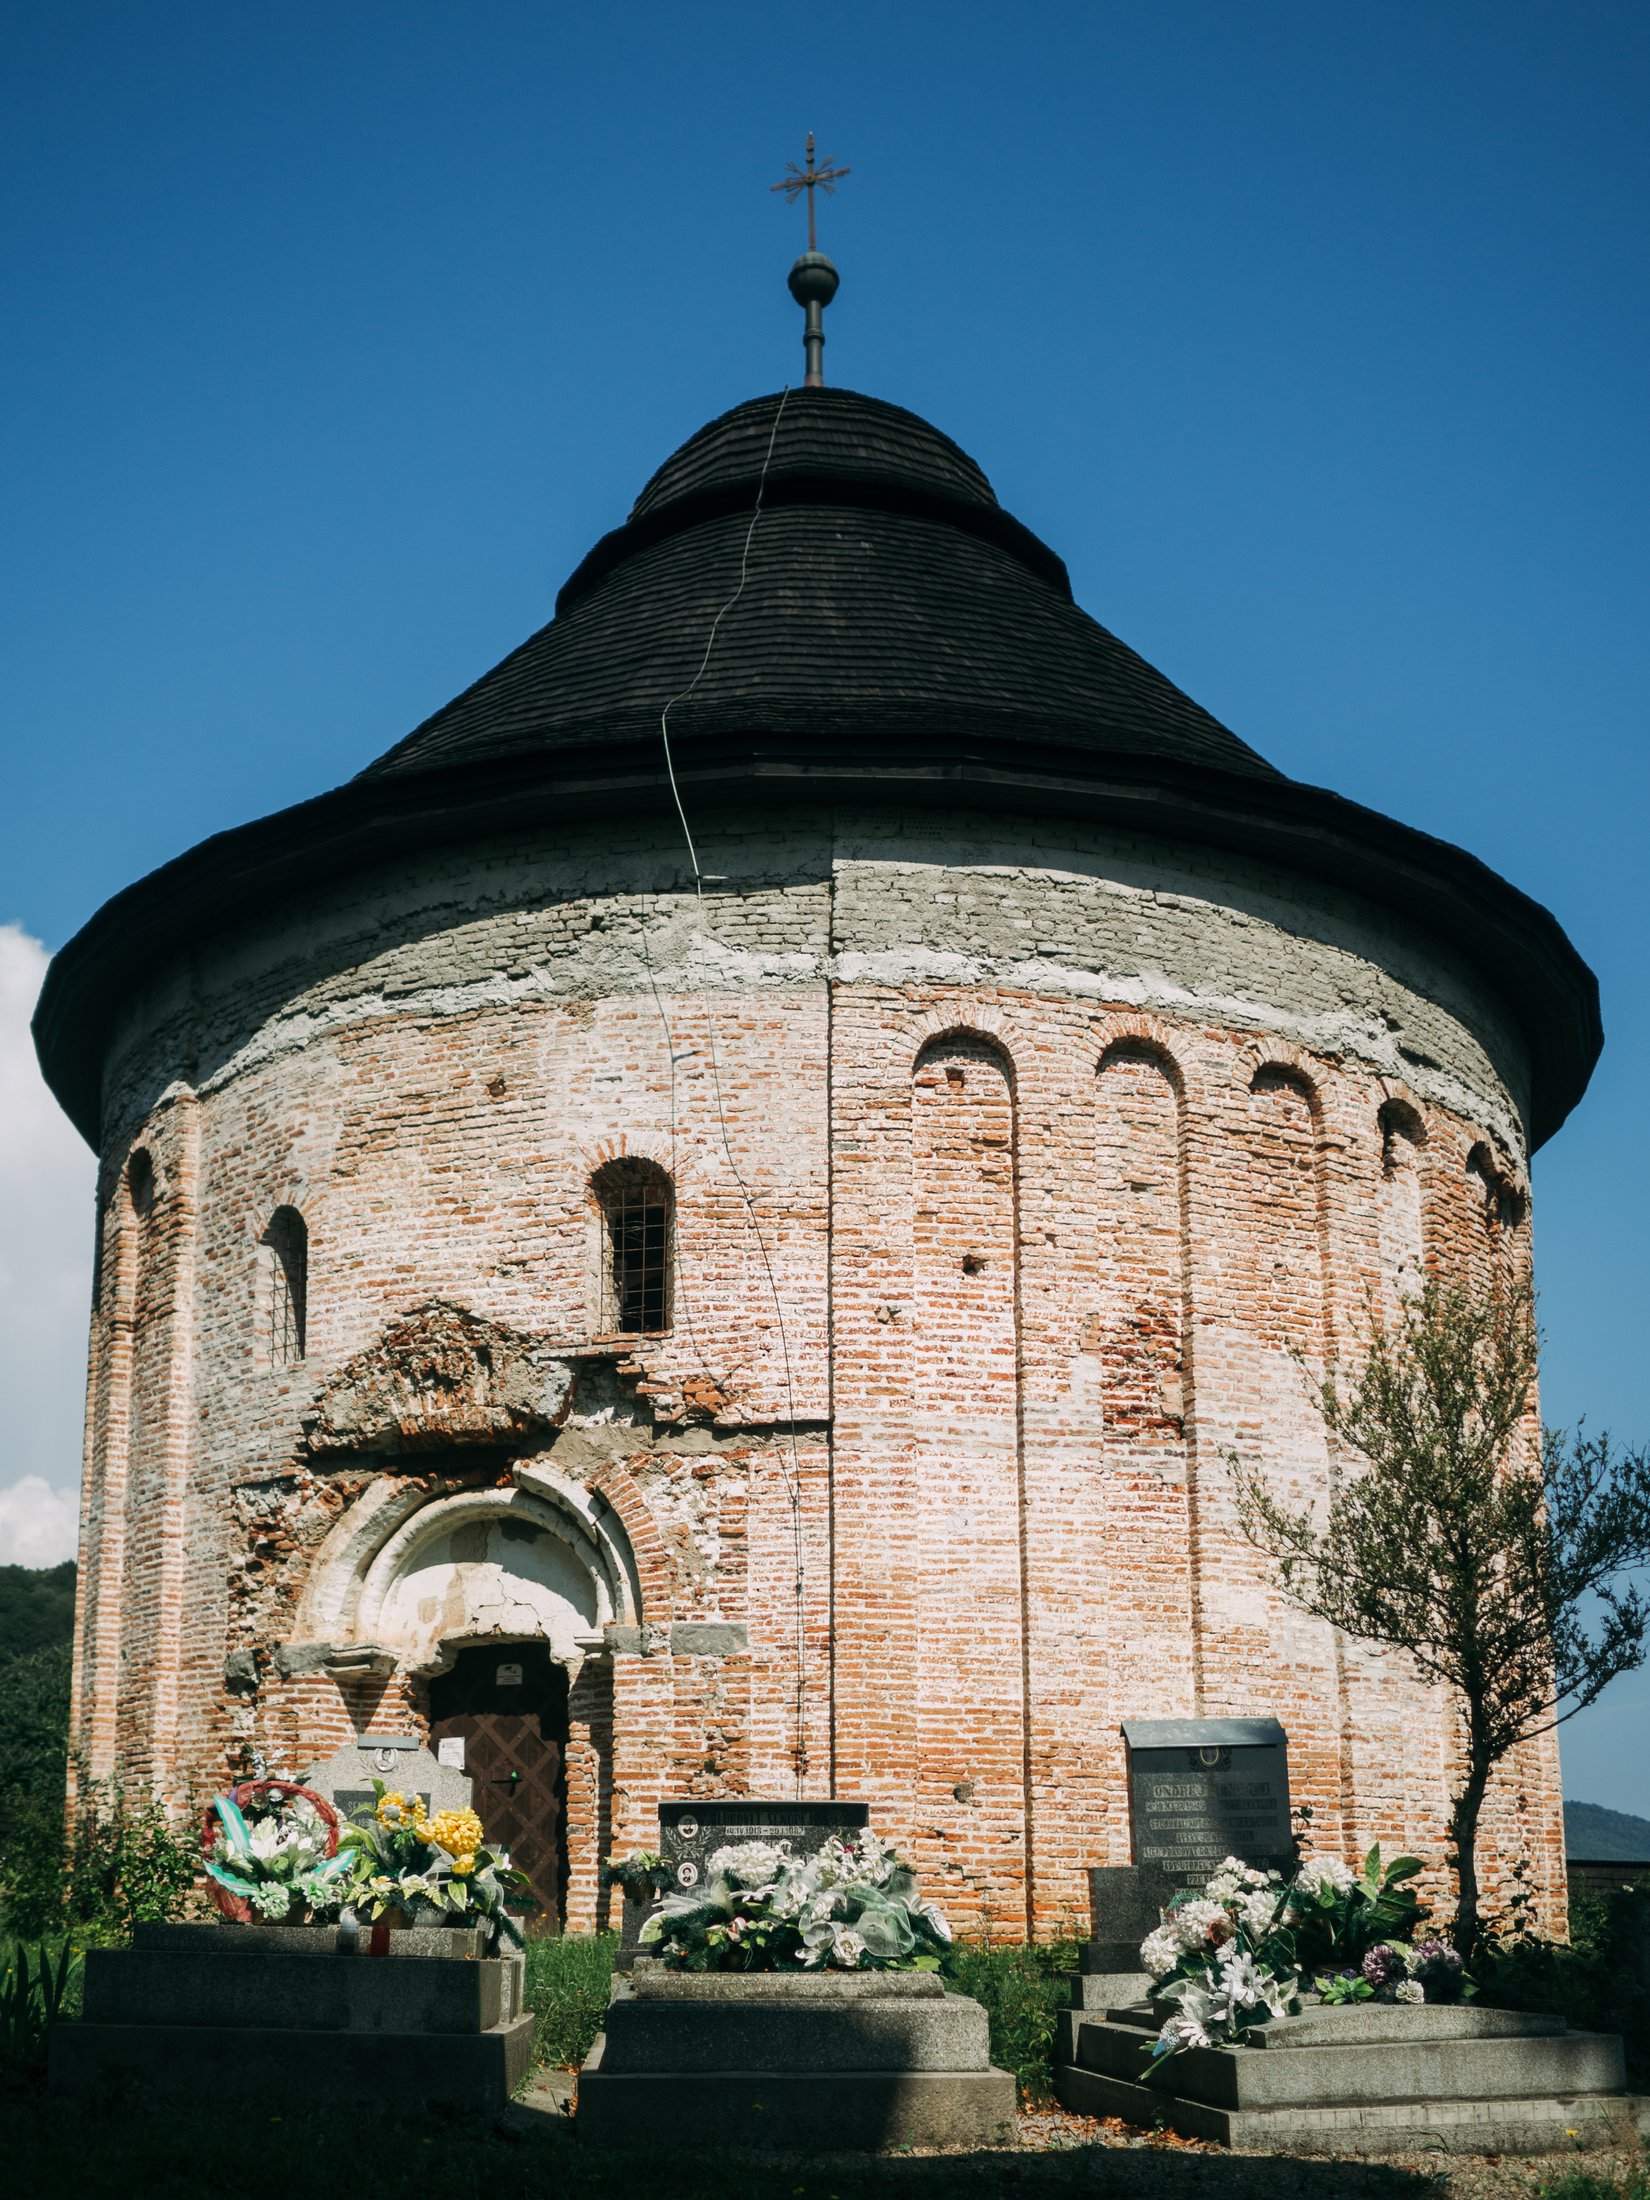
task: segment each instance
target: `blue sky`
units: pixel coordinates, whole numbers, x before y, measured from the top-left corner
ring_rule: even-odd
[[[559,582],[669,449],[713,413],[800,373],[799,320],[782,287],[803,219],[767,190],[808,129],[854,172],[821,216],[844,286],[830,316],[829,377],[912,406],[961,440],[1013,510],[1068,557],[1079,599],[1279,765],[1467,846],[1554,909],[1601,976],[1609,1044],[1592,1095],[1535,1166],[1548,1414],[1650,1440],[1646,1233],[1634,1201],[1650,1046],[1642,845],[1647,806],[1649,357],[1650,16],[1641,5],[1227,4],[660,6],[290,4],[280,8],[17,1],[6,11],[0,645],[5,662],[0,917],[52,950],[116,887],[210,832],[347,777],[544,620]],[[1627,1680],[1569,1733],[1570,1792],[1650,1813],[1650,1681]],[[20,1361],[36,1402],[20,1466],[56,1488],[76,1472],[80,1306]],[[66,1185],[80,1165],[30,1116]],[[24,1298],[15,1227],[0,1290]]]

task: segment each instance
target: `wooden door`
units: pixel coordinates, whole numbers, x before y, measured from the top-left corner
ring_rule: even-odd
[[[507,1849],[512,1863],[529,1877],[541,1924],[556,1928],[562,1915],[565,1872],[562,1833],[565,1800],[564,1757],[567,1738],[567,1679],[542,1642],[477,1645],[460,1652],[452,1670],[433,1679],[430,1689],[431,1746],[438,1751],[442,1739],[462,1739],[474,1804],[489,1844]]]

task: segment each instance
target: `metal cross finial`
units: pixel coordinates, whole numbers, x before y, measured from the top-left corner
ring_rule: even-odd
[[[808,203],[808,248],[810,253],[817,252],[815,214],[815,193],[820,187],[833,194],[836,182],[852,172],[848,167],[837,167],[828,160],[816,167],[814,134],[810,131],[806,138],[805,167],[800,168],[793,162],[787,162],[787,176],[770,189],[786,193],[788,203],[793,203],[800,193],[806,192]]]

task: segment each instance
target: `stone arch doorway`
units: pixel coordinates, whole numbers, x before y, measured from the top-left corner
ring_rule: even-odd
[[[540,1923],[556,1930],[565,1916],[566,1862],[566,1758],[569,1739],[569,1675],[542,1638],[517,1641],[490,1640],[459,1649],[449,1667],[431,1678],[428,1689],[431,1746],[453,1758],[461,1753],[488,1844],[508,1849],[513,1863],[529,1877]]]

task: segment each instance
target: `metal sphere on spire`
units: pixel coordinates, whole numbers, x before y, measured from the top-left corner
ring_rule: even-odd
[[[787,176],[770,188],[786,193],[788,203],[794,203],[797,196],[806,192],[808,208],[808,251],[794,263],[787,281],[792,295],[805,310],[804,340],[806,364],[804,386],[823,386],[823,310],[836,294],[840,278],[832,261],[817,250],[815,196],[819,188],[834,194],[835,183],[852,171],[828,161],[816,165],[814,135],[810,130],[806,139],[804,168],[788,162]]]

